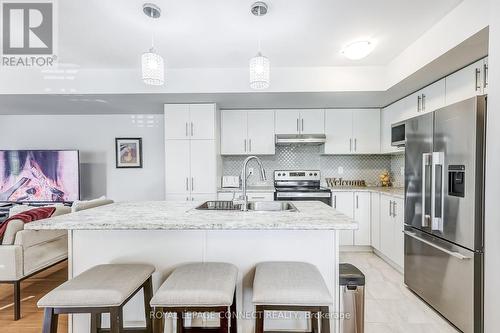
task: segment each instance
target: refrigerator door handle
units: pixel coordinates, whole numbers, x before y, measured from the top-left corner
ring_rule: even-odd
[[[403,231],[404,234],[415,239],[428,245],[438,250],[448,254],[458,259],[463,260],[471,259],[472,258],[462,255],[461,253],[448,250],[432,242],[420,237],[416,234],[411,232],[405,231]]]
[[[422,153],[422,190],[421,192],[422,198],[421,197],[422,202],[422,227],[429,227],[431,219],[431,213],[427,214],[427,210],[431,207],[426,207],[427,196],[426,189],[428,184],[427,180],[430,175],[427,172],[427,167],[432,165],[432,153]]]
[[[433,152],[432,155],[432,185],[431,200],[432,222],[432,231],[439,231],[443,232],[443,223],[444,201],[444,152]]]

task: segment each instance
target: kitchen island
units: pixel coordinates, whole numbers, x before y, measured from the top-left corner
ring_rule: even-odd
[[[253,311],[252,301],[252,284],[255,264],[265,261],[304,261],[316,265],[322,274],[335,301],[330,307],[332,313],[338,313],[338,274],[339,254],[338,231],[357,228],[357,223],[324,203],[312,201],[295,201],[296,211],[211,211],[194,209],[202,202],[122,202],[27,224],[26,229],[43,230],[69,230],[69,278],[95,265],[106,263],[149,263],[155,265],[156,271],[152,278],[155,291],[176,266],[190,262],[231,262],[239,268],[239,276],[237,286],[237,310],[244,315]],[[124,326],[141,326],[143,322],[142,293],[138,293],[124,308]],[[70,323],[73,333],[89,332],[89,315],[74,315]],[[278,323],[287,330],[304,329],[308,327],[307,320]],[[239,332],[253,332],[253,321],[251,317],[237,320]],[[332,320],[332,332],[336,332],[337,322]],[[107,318],[103,318],[103,325],[107,325]],[[274,329],[274,323],[265,329]]]

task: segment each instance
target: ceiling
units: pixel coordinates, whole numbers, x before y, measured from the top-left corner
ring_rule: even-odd
[[[134,0],[65,0],[58,2],[58,56],[61,63],[74,64],[82,68],[139,68],[140,54],[149,49],[153,31],[157,50],[165,57],[168,68],[228,68],[247,67],[248,59],[256,53],[259,35],[262,39],[262,52],[271,59],[272,67],[364,66],[386,65],[433,25],[463,0],[350,0],[268,0],[269,14],[263,17],[256,17],[250,14],[251,0],[214,0],[210,1],[190,0],[153,0],[162,10],[162,18],[152,21],[141,12],[144,1]],[[360,61],[349,61],[340,54],[341,47],[353,41],[370,38],[376,42],[376,48],[371,55]]]

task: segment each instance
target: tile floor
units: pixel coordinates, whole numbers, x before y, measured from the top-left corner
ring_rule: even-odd
[[[402,274],[397,271],[373,253],[365,253],[343,252],[340,257],[342,262],[348,262],[359,268],[366,275],[365,314],[365,333],[454,333],[459,332],[449,324],[439,315],[404,286]]]

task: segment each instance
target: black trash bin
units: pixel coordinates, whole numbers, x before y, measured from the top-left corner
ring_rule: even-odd
[[[340,310],[343,317],[340,323],[341,328],[340,333],[364,333],[364,324],[365,280],[365,276],[358,268],[351,264],[343,263],[340,266]]]

